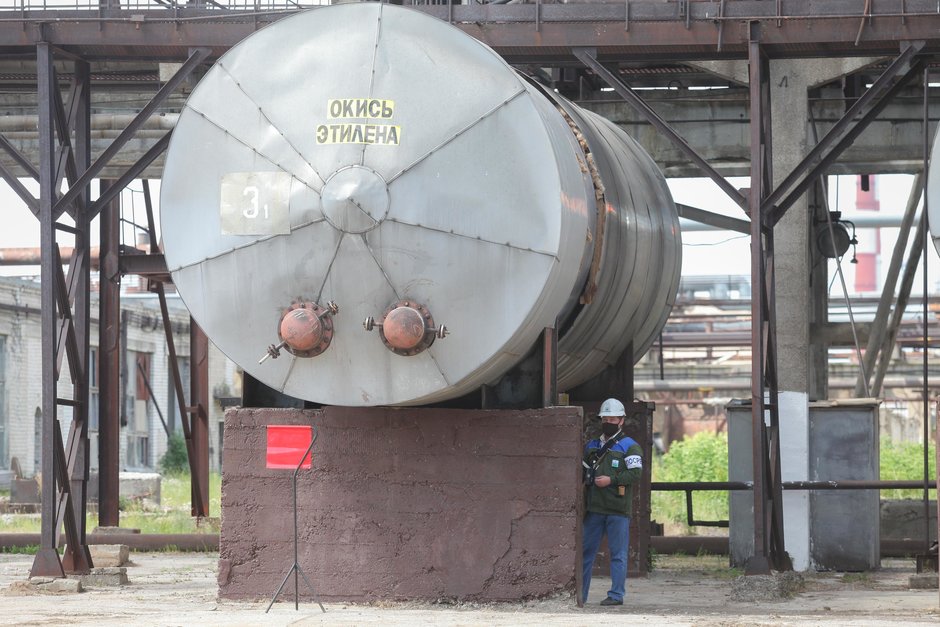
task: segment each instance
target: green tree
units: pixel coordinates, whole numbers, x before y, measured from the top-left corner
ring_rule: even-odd
[[[691,437],[686,436],[682,441],[674,442],[667,453],[659,460],[654,460],[652,468],[652,480],[656,482],[683,482],[694,481],[711,482],[728,480],[728,445],[727,434],[701,432]],[[696,519],[707,520],[727,520],[729,513],[729,500],[727,491],[693,491],[693,511]],[[659,521],[684,522],[686,518],[685,492],[654,491],[652,497],[652,517]]]
[[[187,451],[184,438],[178,433],[174,431],[168,439],[166,452],[161,458],[159,462],[159,467],[164,474],[180,474],[188,472],[189,468]]]

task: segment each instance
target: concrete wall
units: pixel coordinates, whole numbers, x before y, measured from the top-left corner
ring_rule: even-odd
[[[463,411],[439,409],[331,408],[320,410],[239,409],[226,412],[223,463],[219,582],[221,598],[250,599],[270,597],[292,564],[291,471],[265,469],[266,424],[315,424],[319,430],[311,471],[303,471],[298,482],[300,564],[323,600],[432,599],[446,598],[493,600],[539,597],[563,591],[574,593],[579,562],[581,497],[579,460],[581,453],[581,409],[570,407],[523,411]]]

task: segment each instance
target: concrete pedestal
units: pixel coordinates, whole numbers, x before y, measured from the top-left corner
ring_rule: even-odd
[[[269,599],[292,564],[291,471],[265,468],[266,426],[315,424],[319,432],[311,469],[302,471],[298,479],[299,561],[321,600],[436,599],[511,600],[575,591],[579,563],[581,504],[580,470],[582,410],[570,407],[522,411],[467,411],[420,408],[329,408],[321,410],[242,409],[226,412],[223,461],[219,580],[219,597],[234,599]]]

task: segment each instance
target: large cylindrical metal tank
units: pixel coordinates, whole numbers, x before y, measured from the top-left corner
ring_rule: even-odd
[[[608,121],[523,78],[489,48],[446,23],[405,8],[369,2],[336,6],[291,16],[259,31],[226,53],[198,84],[181,114],[168,151],[161,190],[161,217],[165,257],[180,295],[211,341],[256,379],[291,396],[336,405],[415,405],[457,397],[498,379],[525,356],[546,326],[559,326],[559,384],[563,390],[586,380],[617,359],[629,342],[640,357],[663,326],[678,286],[681,248],[677,214],[662,175],[639,145]]]

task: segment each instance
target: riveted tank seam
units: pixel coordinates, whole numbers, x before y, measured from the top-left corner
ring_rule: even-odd
[[[346,234],[345,232],[340,232],[340,236],[332,257],[328,265],[315,299],[318,303],[322,298],[322,294],[331,272],[334,264],[337,258]]]
[[[389,178],[386,182],[389,186],[397,179],[407,172],[456,139],[470,130],[475,126],[497,112],[497,111],[523,94],[527,93],[524,87],[501,102],[472,122],[442,142]]]
[[[304,185],[319,196],[320,190],[315,187],[295,173],[258,150],[242,139],[232,133],[226,128],[201,111],[197,109],[187,102],[183,109],[189,109],[209,123],[217,128],[221,131],[228,137],[230,137],[252,151],[255,154],[259,156],[286,173],[297,179],[300,183]],[[310,165],[305,159],[304,164]],[[319,177],[319,175],[314,169],[314,173]]]
[[[453,230],[448,230],[440,229],[426,225],[412,223],[393,218],[387,218],[386,221],[406,226],[423,229],[435,232],[478,241],[498,246],[505,246],[523,252],[528,252],[553,258],[557,261],[557,255],[553,253],[515,245],[510,242],[500,242],[477,236],[457,232]]]
[[[257,239],[246,242],[201,259],[174,267],[167,270],[172,273],[207,262],[252,246],[256,244],[288,236],[296,231],[322,222],[326,222],[326,218],[318,218],[296,226],[292,226],[289,234],[275,234],[258,237]]]
[[[309,166],[316,176],[320,179],[321,183],[325,184],[325,180],[312,163],[303,155],[278,126],[273,123],[273,122],[260,105],[245,89],[240,82],[225,66],[220,59],[217,64],[231,79],[248,100],[257,107],[258,111],[264,118],[267,123],[273,128],[304,162]]]
[[[371,67],[370,85],[368,92],[370,100],[374,95],[374,89],[375,77],[377,54],[381,38],[382,26],[382,19],[384,3],[380,1],[376,23],[376,29],[375,42],[373,48]],[[364,144],[360,156],[360,166],[365,165],[365,160],[366,152],[369,144]]]

